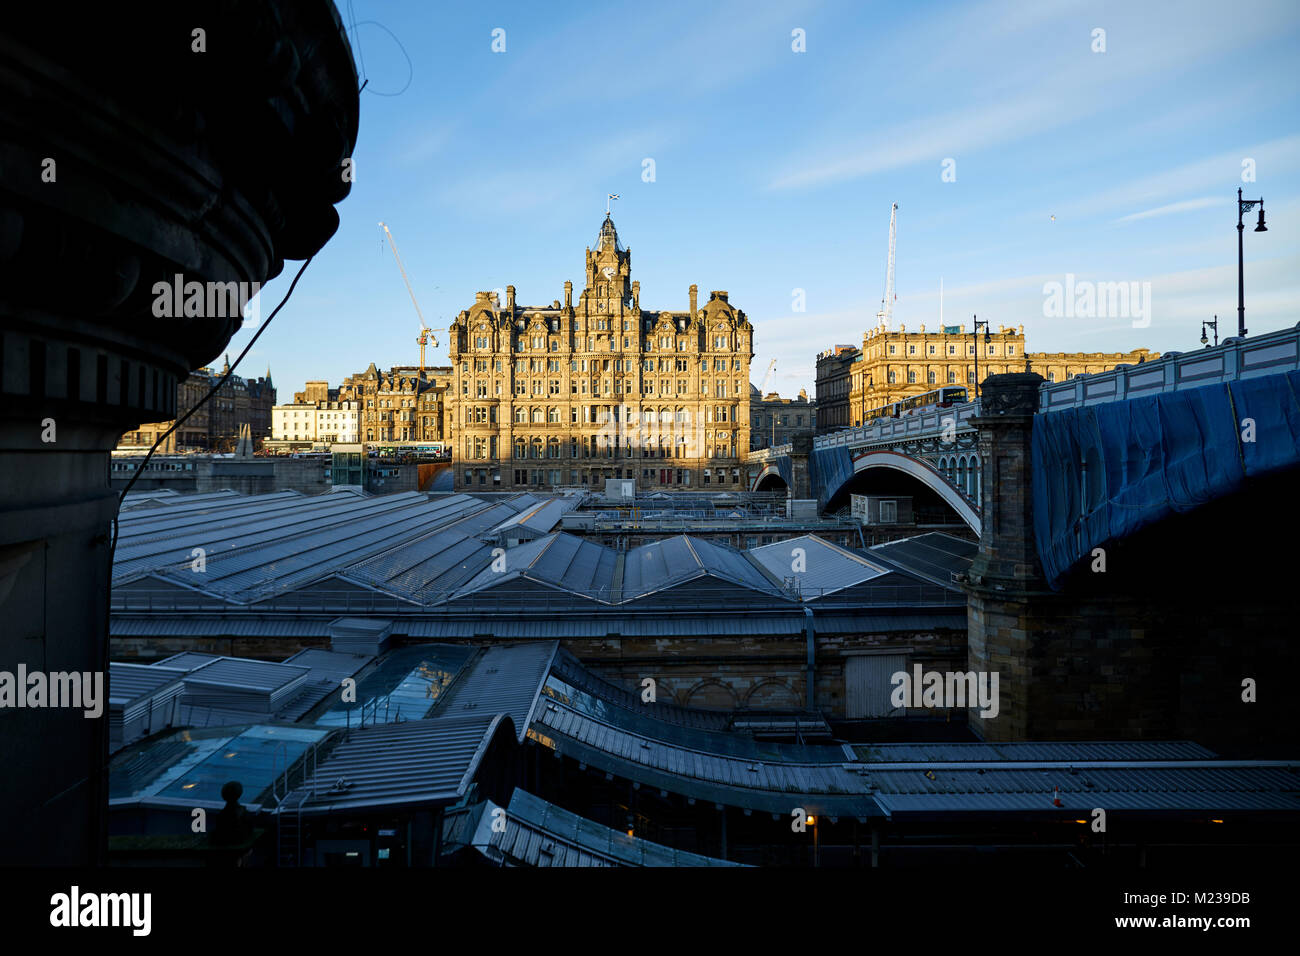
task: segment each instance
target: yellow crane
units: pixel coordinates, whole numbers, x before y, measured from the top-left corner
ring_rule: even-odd
[[[425,365],[425,350],[427,345],[431,343],[434,348],[438,348],[438,341],[424,319],[405,270],[390,230],[382,220],[379,225],[383,228],[407,289],[420,320],[420,333],[416,340],[420,347],[419,370],[419,377],[423,380]]]

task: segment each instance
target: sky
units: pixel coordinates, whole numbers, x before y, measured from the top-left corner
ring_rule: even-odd
[[[951,3],[782,2],[430,3],[420,0],[337,0],[364,86],[352,192],[338,207],[341,228],[311,264],[290,301],[239,366],[246,377],[272,370],[281,403],[311,379],[339,380],[364,368],[416,364],[419,321],[379,222],[391,228],[422,312],[440,342],[425,364],[447,364],[446,328],[480,291],[515,285],[521,306],[562,300],[564,280],[583,286],[584,249],[595,241],[609,194],[644,309],[688,309],[688,287],[724,290],[755,326],[754,384],[789,395],[813,388],[816,353],[836,344],[860,344],[884,297],[891,203],[898,203],[895,328],[962,324],[1023,325],[1029,351],[1191,350],[1200,347],[1201,321],[1219,315],[1221,338],[1236,331],[1236,189],[1264,202],[1268,232],[1245,232],[1246,319],[1251,336],[1300,322],[1300,69],[1300,5],[1294,1]],[[1050,308],[1052,283],[1134,283],[1144,308],[1119,316]],[[298,264],[287,263],[283,275],[264,287],[258,312],[265,318],[286,291]],[[232,359],[258,327],[248,322],[229,345]]]

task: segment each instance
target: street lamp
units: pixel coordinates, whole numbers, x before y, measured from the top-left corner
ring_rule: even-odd
[[[1200,341],[1206,348],[1210,347],[1206,333],[1207,326],[1214,330],[1214,345],[1216,348],[1218,344],[1217,329],[1217,316],[1216,314],[1213,321],[1203,320],[1202,325],[1202,334]]]
[[[1262,196],[1259,200],[1242,200],[1242,190],[1239,186],[1238,193],[1238,207],[1239,215],[1238,219],[1239,257],[1239,297],[1238,312],[1239,324],[1238,335],[1243,338],[1247,332],[1244,320],[1244,288],[1243,265],[1243,235],[1244,231],[1243,214],[1250,211],[1255,205],[1259,205],[1258,223],[1254,232],[1267,232],[1265,222]]]
[[[979,321],[973,314],[973,330],[972,334],[976,341],[974,346],[975,362],[975,399],[978,400],[979,379],[978,374],[978,365],[979,349],[978,334],[981,327],[984,329],[984,342],[987,343],[991,340],[991,336],[989,332],[989,323],[986,321]]]

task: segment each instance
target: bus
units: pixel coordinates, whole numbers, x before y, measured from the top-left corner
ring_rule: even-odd
[[[876,409],[866,414],[864,424],[880,418],[899,418],[934,407],[946,408],[956,404],[965,404],[968,400],[967,388],[960,386],[946,386],[941,388],[914,395]]]

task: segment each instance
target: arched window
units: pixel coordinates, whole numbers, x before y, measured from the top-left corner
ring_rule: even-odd
[[[548,407],[547,419],[549,423],[560,423],[560,410],[557,406]]]
[[[933,370],[928,373],[928,384],[937,384],[937,379],[936,374]]]

